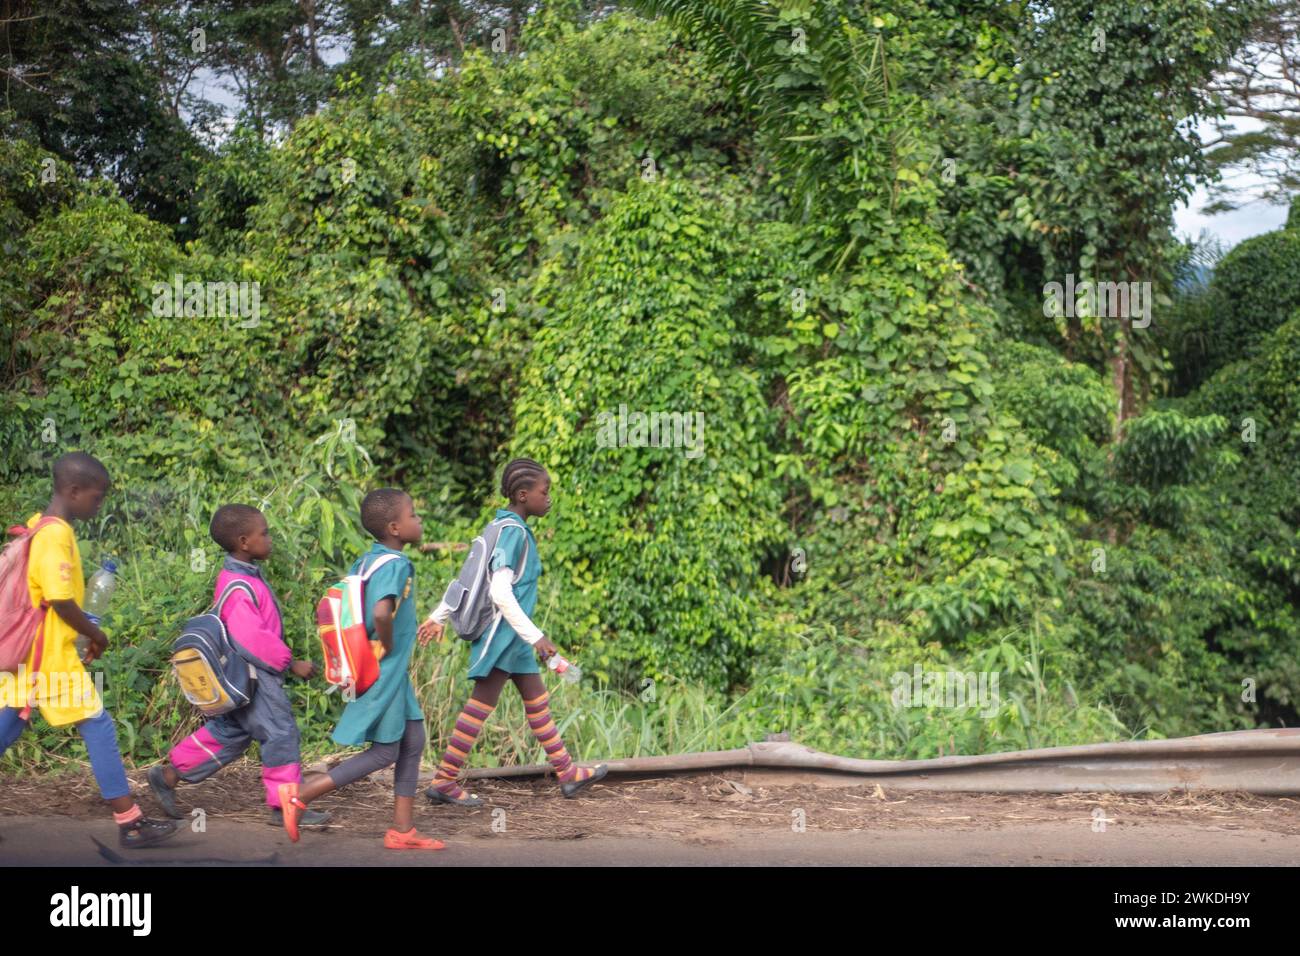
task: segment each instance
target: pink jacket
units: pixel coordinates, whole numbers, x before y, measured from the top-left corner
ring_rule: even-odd
[[[242,581],[251,587],[257,599],[255,605],[241,588],[230,595],[223,608],[221,618],[231,638],[250,654],[265,664],[266,668],[277,673],[283,672],[292,661],[292,652],[283,639],[281,618],[277,602],[270,588],[260,576],[232,571],[227,563],[217,575],[214,592],[214,602],[232,581]]]

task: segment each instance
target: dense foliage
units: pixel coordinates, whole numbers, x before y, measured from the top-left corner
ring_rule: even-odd
[[[0,224],[6,249],[0,505],[14,519],[43,504],[50,460],[68,448],[88,448],[109,463],[117,485],[102,516],[81,531],[87,563],[116,552],[126,568],[104,668],[109,698],[136,760],[148,761],[194,720],[165,674],[169,637],[207,598],[218,553],[205,528],[217,503],[246,500],[266,510],[277,542],[269,567],[299,653],[311,654],[310,609],[322,585],[364,547],[356,507],[366,487],[397,482],[417,495],[430,543],[466,540],[496,504],[495,477],[509,456],[530,455],[551,469],[555,509],[536,525],[545,568],[538,621],[593,677],[566,697],[578,750],[626,753],[737,745],[781,729],[810,745],[853,755],[918,756],[1295,722],[1300,583],[1300,314],[1295,293],[1300,223],[1241,244],[1202,286],[1171,294],[1181,253],[1169,236],[1170,211],[1201,170],[1186,125],[1205,106],[1188,83],[1231,54],[1242,25],[1206,2],[1168,0],[1139,15],[1124,4],[658,2],[593,20],[575,3],[544,7],[507,53],[469,47],[451,70],[430,72],[419,58],[393,60],[380,83],[358,73],[278,144],[240,127],[198,171],[193,242],[131,207],[110,184],[62,165],[43,182],[43,149],[17,134],[0,144]],[[1156,284],[1153,327],[1094,315],[1055,320],[1043,311],[1042,288],[1067,274]],[[995,674],[1000,683],[984,708],[896,698],[899,673]],[[455,642],[422,657],[416,671],[436,745],[465,689]],[[339,704],[316,685],[294,685],[306,741],[320,747]],[[256,314],[214,315],[186,283],[228,283],[258,290]],[[456,552],[435,546],[418,557],[420,607],[430,607],[455,569]],[[476,759],[516,759],[517,729],[501,729]],[[634,415],[663,415],[663,430],[638,433]],[[8,760],[37,759],[33,742]]]

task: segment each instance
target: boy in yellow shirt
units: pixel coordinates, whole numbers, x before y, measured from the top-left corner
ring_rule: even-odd
[[[17,680],[8,685],[27,699],[0,699],[0,752],[1,756],[28,725],[28,712],[35,706],[52,727],[75,725],[84,740],[100,793],[113,811],[122,847],[133,848],[155,844],[176,833],[176,823],[146,819],[130,793],[113,722],[83,666],[103,655],[108,643],[105,633],[83,613],[84,583],[80,555],[69,520],[94,518],[112,481],[101,462],[86,453],[75,452],[61,456],[53,466],[53,494],[46,509],[26,522],[32,528],[43,517],[55,519],[38,530],[31,540],[28,563],[28,585],[33,606],[46,606],[42,639],[37,639]],[[78,657],[75,644],[78,633],[90,641],[84,660]]]

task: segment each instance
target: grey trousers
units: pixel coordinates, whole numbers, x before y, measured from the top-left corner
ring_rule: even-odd
[[[366,751],[344,761],[327,773],[337,789],[345,786],[388,766],[396,764],[394,779],[394,795],[400,797],[414,797],[418,780],[420,757],[423,751],[426,739],[423,720],[408,720],[400,741],[385,743],[373,743]]]

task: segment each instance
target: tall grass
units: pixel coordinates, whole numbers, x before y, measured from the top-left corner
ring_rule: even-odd
[[[272,460],[266,474],[222,486],[195,476],[144,482],[120,476],[100,515],[77,529],[86,573],[110,553],[120,561],[119,588],[105,622],[111,649],[94,667],[104,673],[105,701],[117,721],[123,753],[135,767],[153,763],[201,722],[176,686],[167,661],[182,621],[208,607],[222,554],[206,532],[215,507],[231,500],[257,504],[268,516],[276,548],[265,569],[284,611],[285,635],[297,657],[319,659],[313,616],[316,599],[368,544],[358,529],[356,507],[362,486],[371,483],[365,453],[338,447],[337,436],[326,436],[293,467]],[[542,671],[551,693],[553,715],[571,753],[583,761],[738,748],[772,730],[784,730],[812,746],[849,755],[895,758],[1008,749],[1131,736],[1105,709],[1080,703],[1061,681],[1072,667],[1048,668],[1037,623],[1031,628],[1010,631],[998,642],[951,660],[959,668],[1004,670],[1004,704],[992,721],[966,711],[894,708],[881,691],[886,675],[842,665],[862,658],[871,646],[837,646],[844,639],[816,637],[760,661],[749,686],[728,696],[668,678],[635,692],[585,680],[575,687]],[[416,650],[411,674],[429,734],[427,759],[436,761],[473,686],[467,678],[467,644],[449,635],[446,641]],[[540,763],[545,756],[529,731],[519,694],[509,685],[469,759],[470,767]],[[301,731],[305,762],[340,752],[328,738],[344,704],[318,680],[287,684]],[[34,772],[86,761],[79,735],[67,728],[51,729],[38,720],[0,762],[0,771]],[[417,614],[425,615],[456,571],[458,555],[412,553],[417,569]],[[0,490],[0,512],[12,523],[43,506],[49,495],[47,479],[32,479]],[[426,514],[426,540],[466,540],[474,531],[474,517]],[[554,607],[554,591],[544,587],[538,620],[563,644],[563,620]]]

